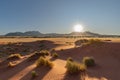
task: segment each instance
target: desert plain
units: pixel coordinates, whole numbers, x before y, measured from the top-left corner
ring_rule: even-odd
[[[0,38],[0,80],[120,80],[120,38],[93,38],[95,39],[99,39],[103,42],[100,44],[81,45],[76,47],[75,43],[76,41],[82,39],[80,38]],[[85,57],[93,57],[96,65],[92,67],[88,67],[86,70],[84,75],[78,74],[70,74],[70,75],[66,73],[66,67],[67,58],[68,58],[70,57],[75,61],[79,63],[82,63],[82,59]],[[29,60],[32,55],[36,52],[41,51],[39,50],[44,49],[49,51],[50,55],[49,54],[46,58],[50,60],[53,64],[54,66],[50,69],[46,67],[42,66],[38,68],[37,66],[36,68],[36,62],[37,58],[30,60]],[[23,56],[19,59],[12,59],[8,60],[8,57],[12,54],[20,54]],[[51,54],[54,52],[58,54],[58,57],[56,58],[52,58]],[[35,78],[32,78],[32,74],[30,73],[33,71],[35,71],[37,75]],[[10,67],[8,66],[9,62],[11,62],[16,65],[12,67]],[[90,38],[84,38],[87,39],[92,39]],[[45,45],[44,46],[44,47],[41,46]]]

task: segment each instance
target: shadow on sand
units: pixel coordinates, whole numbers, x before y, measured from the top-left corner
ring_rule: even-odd
[[[4,45],[1,44],[0,47],[1,51],[0,52],[8,53],[7,52],[9,53],[7,54],[16,53],[25,53],[21,55],[24,55],[29,54],[34,52],[37,51],[41,50],[42,49],[48,49],[48,50],[55,47],[56,46],[58,45],[56,44],[54,44],[54,42],[46,40],[42,40],[42,41],[29,42],[15,43],[11,43]],[[8,80],[9,79],[21,71],[27,67],[31,65],[36,61],[34,60],[29,60],[29,58],[27,58],[15,66],[11,68],[12,67],[8,67],[8,63],[13,60],[9,60],[9,61],[5,59],[4,61],[0,62],[0,79],[4,80]],[[32,51],[27,51],[23,52],[26,48],[27,50],[28,48],[30,48],[28,49]],[[36,69],[36,71],[39,71],[39,69]],[[41,71],[42,69],[40,69],[40,73]],[[42,71],[44,73],[45,71]],[[9,48],[10,50],[7,49]],[[46,69],[47,72],[48,70]]]
[[[118,77],[119,79],[119,75],[117,75],[120,71],[118,71],[118,67],[120,67],[120,66],[114,65],[114,67],[107,63],[116,64],[116,63],[118,64],[120,63],[117,63],[120,58],[119,54],[120,50],[119,47],[120,49],[120,43],[105,43],[100,46],[90,45],[89,46],[73,48],[64,50],[56,51],[56,54],[57,52],[59,56],[58,59],[67,60],[68,57],[72,57],[75,61],[80,62],[82,61],[83,57],[87,56],[91,56],[95,58],[95,62],[99,65],[92,68],[88,68],[87,73],[90,76],[100,77],[102,76],[112,80],[117,80]],[[4,68],[0,68],[0,75],[1,79],[6,80],[7,80],[14,75],[19,72],[26,67],[34,63],[30,61],[31,62],[26,62],[26,60],[24,61],[15,67],[10,69],[5,68],[4,70]],[[42,67],[40,68],[36,68],[34,69],[37,73],[38,75],[39,76],[34,79],[35,80],[42,80],[45,76],[50,70],[49,68]],[[81,74],[75,75],[70,76],[70,75],[65,74],[63,78],[63,80],[80,80],[81,76]],[[28,74],[24,76],[21,80],[31,80],[31,72],[28,73]],[[111,69],[113,72],[113,67],[114,68],[114,73],[110,72]],[[118,51],[114,54],[113,53],[114,51]],[[51,59],[52,61],[57,60],[55,59]],[[110,63],[109,59],[112,59]],[[110,65],[109,67],[107,66]],[[107,55],[107,59],[106,57]],[[6,76],[7,74],[7,78]]]
[[[36,68],[30,72],[22,78],[19,80],[43,80],[44,77],[51,69],[47,67],[43,66]],[[32,79],[32,75],[31,72],[34,71],[37,73],[37,76],[33,78]]]

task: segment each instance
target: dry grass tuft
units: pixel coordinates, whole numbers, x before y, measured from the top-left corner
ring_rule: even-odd
[[[19,54],[10,54],[12,55],[8,56],[7,60],[8,58],[8,60],[13,59],[21,59],[23,57]]]
[[[52,55],[53,58],[57,58],[58,56],[58,54],[54,52]]]
[[[8,67],[13,67],[17,65],[11,62],[9,62],[8,65]]]
[[[87,67],[91,66],[94,66],[95,64],[94,58],[92,57],[85,57],[83,58],[83,62]]]
[[[83,64],[78,63],[73,61],[67,60],[66,69],[67,67],[67,73],[72,74],[83,72],[87,71],[86,70],[86,66]]]
[[[34,78],[39,75],[35,72],[37,71],[33,71],[31,72],[32,78]]]
[[[36,62],[36,66],[38,67],[42,66],[46,66],[50,68],[52,68],[54,66],[52,62],[48,60],[43,57],[40,57]]]

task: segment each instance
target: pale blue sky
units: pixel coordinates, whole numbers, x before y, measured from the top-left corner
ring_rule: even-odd
[[[34,30],[39,31],[43,33],[69,33],[73,31],[73,25],[77,24],[78,23],[82,24],[85,28],[86,31],[90,31],[98,33],[107,34],[120,34],[120,0],[0,0],[0,34],[4,34],[10,32],[14,32],[18,31],[22,32],[27,31],[32,31]]]

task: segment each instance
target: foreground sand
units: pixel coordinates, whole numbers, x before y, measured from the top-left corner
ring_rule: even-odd
[[[0,39],[1,46],[2,44],[6,44],[9,42],[25,42],[24,44],[28,43],[32,45],[36,45],[36,46],[32,46],[38,48],[36,47],[38,43],[34,43],[35,41],[40,40],[48,40],[54,42],[49,44],[47,43],[46,45],[50,48],[54,48],[58,51],[56,51],[59,55],[60,56],[56,59],[50,59],[53,61],[54,65],[53,69],[49,69],[44,67],[38,68],[36,68],[35,61],[28,61],[29,53],[28,55],[24,55],[22,59],[18,61],[18,65],[12,68],[8,68],[7,66],[7,62],[0,64],[0,80],[32,80],[31,77],[31,71],[36,70],[38,74],[38,78],[37,76],[34,80],[81,80],[81,76],[79,75],[67,75],[66,72],[65,63],[66,65],[66,60],[68,57],[72,57],[75,61],[80,62],[81,62],[82,58],[86,56],[90,56],[94,57],[95,60],[97,65],[94,67],[88,68],[87,70],[87,74],[84,80],[120,80],[120,75],[119,77],[120,72],[119,67],[120,69],[120,39],[110,39],[113,41],[102,43],[104,44],[98,45],[92,45],[81,47],[74,48],[74,43],[77,39],[58,38],[37,38],[27,38],[17,39],[19,38],[14,39],[10,38],[11,39],[6,38],[4,39]],[[70,43],[70,44],[68,43],[69,41]]]

